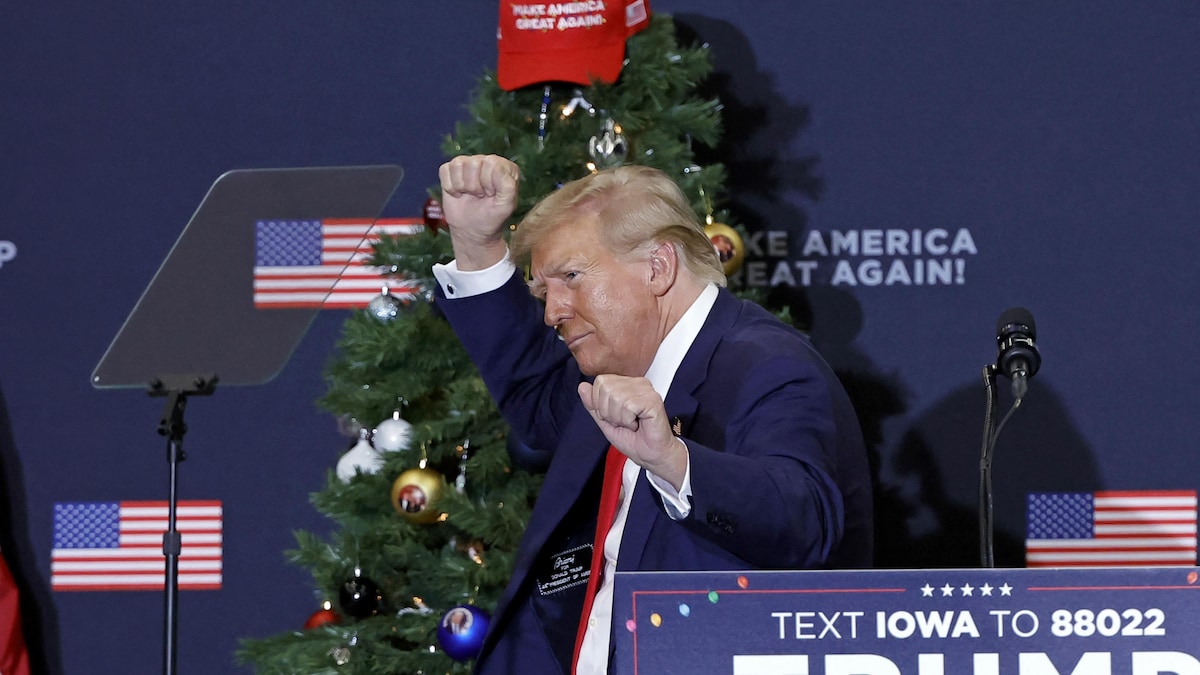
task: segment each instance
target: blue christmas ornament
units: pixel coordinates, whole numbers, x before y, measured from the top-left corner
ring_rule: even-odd
[[[449,657],[460,662],[474,658],[479,654],[490,620],[490,615],[485,611],[473,605],[461,605],[453,608],[444,614],[438,627],[438,642]]]

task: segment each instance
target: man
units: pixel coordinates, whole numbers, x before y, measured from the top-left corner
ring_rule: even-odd
[[[457,157],[441,167],[442,203],[457,259],[435,267],[438,303],[473,359],[514,433],[530,446],[555,452],[514,564],[513,576],[498,605],[476,665],[479,673],[606,673],[612,651],[612,583],[615,570],[714,570],[861,567],[871,563],[871,495],[866,457],[856,416],[836,378],[803,336],[754,304],[740,301],[724,289],[725,277],[715,251],[679,188],[663,172],[633,165],[606,170],[565,185],[534,207],[513,234],[511,255],[503,234],[518,197],[519,169],[498,156]],[[606,466],[608,495],[617,512],[598,517]],[[532,278],[527,285],[516,267],[528,258]]]

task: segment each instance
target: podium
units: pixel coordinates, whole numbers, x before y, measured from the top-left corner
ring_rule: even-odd
[[[1200,570],[1194,567],[1144,568],[932,569],[920,570],[686,572],[672,573],[620,572],[615,578],[615,675],[690,673],[723,675],[1200,675]]]

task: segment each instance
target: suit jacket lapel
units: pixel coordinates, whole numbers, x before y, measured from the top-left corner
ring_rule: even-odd
[[[563,437],[565,441],[548,469],[520,547],[522,554],[514,563],[514,579],[522,579],[528,574],[535,559],[562,519],[569,511],[604,458],[609,443],[587,412],[580,406]]]
[[[721,289],[712,309],[676,372],[664,403],[669,418],[678,435],[688,437],[698,404],[694,394],[704,383],[714,351],[728,328],[733,324],[739,313],[740,301],[727,290]],[[620,553],[618,557],[618,571],[638,570],[656,515],[662,511],[661,500],[643,472],[634,493],[622,538]]]

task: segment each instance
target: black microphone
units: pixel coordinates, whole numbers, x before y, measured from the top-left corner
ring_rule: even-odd
[[[1013,396],[1019,402],[1027,391],[1027,380],[1035,375],[1040,367],[1041,357],[1035,343],[1036,335],[1036,327],[1033,317],[1027,309],[1020,307],[1006,309],[997,320],[997,335],[998,351],[997,370],[1011,380]]]

